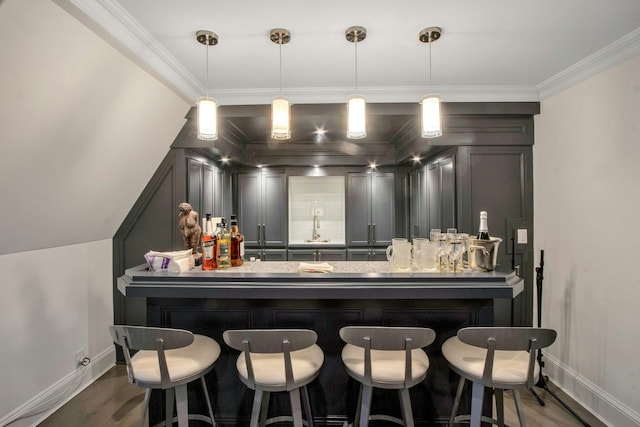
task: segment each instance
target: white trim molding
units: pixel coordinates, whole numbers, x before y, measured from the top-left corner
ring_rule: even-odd
[[[635,56],[640,54],[640,27],[630,33],[571,66],[561,72],[537,85],[539,93],[540,100],[546,99],[586,79],[621,63]]]
[[[60,408],[115,365],[115,346],[110,346],[92,359],[88,366],[79,367],[25,403],[8,414],[0,420],[0,427],[11,424],[22,425],[21,421],[26,421],[27,425],[36,426]]]
[[[568,395],[577,402],[596,416],[607,425],[619,427],[636,427],[640,426],[640,413],[612,396],[597,385],[582,376],[577,372],[550,354],[545,353],[545,362],[546,373],[554,384],[558,386]]]

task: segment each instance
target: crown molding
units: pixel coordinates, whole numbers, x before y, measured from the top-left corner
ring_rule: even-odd
[[[592,54],[561,72],[537,85],[540,96],[540,101],[546,99],[597,74],[621,63],[635,56],[640,54],[640,27],[607,46]]]
[[[135,62],[171,88],[179,95],[189,102],[193,102],[200,96],[206,92],[205,88],[143,27],[115,0],[53,0],[58,4],[121,51]]]
[[[345,102],[348,97],[353,94],[353,87],[320,87],[306,88],[283,88],[281,93],[278,88],[264,88],[221,90],[210,90],[211,95],[216,98],[221,105],[254,105],[269,104],[275,96],[284,95],[294,104],[316,104]],[[444,102],[535,102],[539,100],[537,88],[525,86],[434,86],[430,91],[439,94]],[[360,87],[357,92],[365,97],[366,101],[374,103],[419,102],[422,96],[430,92],[428,87],[420,86],[388,86],[386,87]]]

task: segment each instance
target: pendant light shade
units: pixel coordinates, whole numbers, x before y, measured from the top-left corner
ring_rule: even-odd
[[[272,129],[271,138],[278,140],[285,140],[291,138],[290,115],[290,103],[286,97],[275,97],[272,102]]]
[[[423,97],[420,103],[421,104],[422,120],[422,129],[421,134],[423,138],[432,138],[442,136],[441,116],[441,112],[440,108],[441,100],[439,96],[435,95],[428,95]]]
[[[218,42],[218,37],[214,32],[202,30],[196,33],[196,40],[200,43],[206,46],[206,96],[197,99],[197,138],[203,140],[209,141],[218,139],[217,114],[217,109],[218,105],[216,100],[208,96],[209,76],[209,46],[215,46]]]
[[[432,64],[431,57],[431,45],[441,37],[442,29],[438,27],[430,27],[422,30],[419,34],[419,41],[429,44],[429,88],[430,94],[423,97],[420,102],[421,106],[421,136],[424,138],[434,138],[442,135],[441,106],[441,98],[437,95],[431,93],[432,88],[431,79],[432,75],[431,68]]]
[[[272,100],[272,125],[271,138],[275,140],[286,140],[291,137],[290,114],[290,103],[288,99],[282,96],[282,45],[291,42],[291,35],[289,31],[281,28],[270,30],[270,40],[279,45],[279,79],[280,95]]]
[[[358,95],[349,96],[347,107],[348,107],[348,122],[347,137],[353,139],[358,139],[366,137],[366,103],[364,97]]]
[[[198,133],[197,137],[202,140],[218,140],[217,117],[217,108],[218,106],[216,100],[208,97],[202,97],[197,99],[197,119]]]
[[[347,124],[347,130],[346,137],[352,139],[360,139],[366,137],[366,102],[364,97],[360,95],[353,95],[348,98],[347,105],[347,111],[348,115]],[[345,32],[345,36],[348,41],[354,43],[355,49],[355,90],[358,91],[358,66],[357,45],[366,38],[366,28],[359,26],[354,26],[349,28]]]

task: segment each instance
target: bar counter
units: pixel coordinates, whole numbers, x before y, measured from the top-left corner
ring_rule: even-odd
[[[253,393],[239,381],[235,368],[237,353],[223,345],[222,334],[226,329],[260,328],[307,328],[318,332],[318,344],[326,355],[320,377],[310,385],[311,406],[316,424],[337,426],[353,419],[357,398],[357,384],[344,372],[340,355],[343,344],[337,335],[340,327],[351,325],[422,326],[436,330],[436,341],[425,349],[430,359],[430,368],[426,381],[410,390],[416,425],[445,424],[448,420],[458,379],[449,369],[440,352],[441,344],[463,327],[475,325],[511,325],[511,312],[495,308],[495,300],[511,300],[524,290],[523,280],[510,271],[449,273],[391,272],[389,262],[330,262],[334,271],[327,273],[298,272],[300,262],[247,262],[242,266],[226,270],[204,271],[197,267],[187,272],[149,271],[143,265],[129,269],[118,280],[118,290],[129,299],[146,301],[148,325],[182,328],[210,336],[221,344],[222,354],[207,379],[213,401],[216,420],[221,425],[246,425],[250,417]],[[401,416],[397,396],[393,391],[382,394],[375,391],[371,413],[389,413]],[[271,413],[287,413],[290,407],[286,396],[271,396]],[[160,398],[152,398],[151,421],[161,421],[163,409]],[[204,411],[198,395],[195,391],[190,397],[190,405]],[[468,407],[471,394],[464,394],[460,408]]]
[[[332,273],[298,272],[299,262],[245,262],[242,266],[224,270],[204,271],[197,267],[187,272],[176,273],[167,271],[147,271],[145,264],[128,270],[118,281],[118,288],[123,295],[130,297],[191,298],[206,298],[229,299],[237,298],[258,299],[268,298],[289,299],[406,299],[423,298],[434,299],[513,298],[523,291],[524,281],[512,272],[497,271],[487,272],[441,273],[433,272],[391,272],[390,263],[383,261],[338,261],[329,263],[333,268]]]

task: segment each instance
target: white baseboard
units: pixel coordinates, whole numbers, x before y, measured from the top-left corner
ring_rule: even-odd
[[[545,368],[544,372],[554,384],[558,386],[569,396],[601,420],[606,425],[618,427],[640,427],[640,413],[624,404],[592,382],[582,376],[574,370],[563,363],[551,355],[545,354]]]
[[[48,417],[114,366],[115,362],[115,348],[111,346],[92,359],[89,365],[79,368],[67,375],[47,389],[43,391],[30,400],[7,415],[0,420],[0,426],[21,427],[30,426],[34,427]]]

